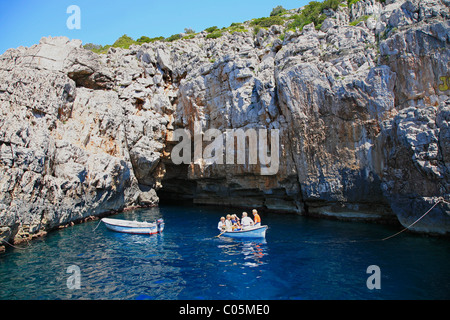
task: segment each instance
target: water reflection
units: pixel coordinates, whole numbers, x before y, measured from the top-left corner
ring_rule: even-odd
[[[267,263],[265,261],[268,254],[267,249],[267,242],[263,239],[246,240],[242,240],[227,238],[221,238],[218,247],[220,249],[224,259],[219,260],[219,262],[226,263],[230,263],[234,265],[238,265],[239,264],[248,267],[257,267]]]

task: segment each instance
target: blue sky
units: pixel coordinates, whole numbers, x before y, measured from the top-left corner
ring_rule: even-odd
[[[81,39],[84,43],[111,44],[122,35],[126,34],[136,39],[144,35],[151,37],[162,36],[167,37],[173,34],[182,32],[188,27],[200,32],[209,26],[227,27],[233,22],[241,22],[259,17],[268,16],[274,7],[281,5],[287,9],[298,8],[309,2],[309,0],[228,0],[222,1],[200,0],[169,0],[163,1],[145,0],[21,0],[0,0],[0,55],[9,48],[15,48],[22,45],[27,47],[38,43],[43,36],[66,36],[72,39]],[[81,30],[69,30],[65,23],[70,16],[66,9],[71,5],[78,5],[81,10]]]

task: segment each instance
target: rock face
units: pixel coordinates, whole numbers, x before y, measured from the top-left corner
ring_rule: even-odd
[[[243,24],[249,31],[225,33],[219,39],[208,39],[205,31],[190,39],[133,46],[128,50],[112,47],[106,55],[97,55],[82,48],[80,41],[63,38],[43,38],[39,44],[29,48],[10,49],[0,57],[0,227],[2,238],[11,241],[78,220],[131,206],[157,204],[158,197],[176,199],[192,199],[195,203],[250,207],[348,219],[398,221],[404,226],[410,225],[442,197],[449,198],[450,118],[449,61],[450,24],[448,2],[435,0],[388,1],[384,4],[371,0],[360,0],[349,9],[341,5],[337,11],[327,10],[327,18],[318,31],[312,23],[294,32],[283,26],[262,27],[255,35],[249,22]],[[261,175],[261,164],[217,164],[201,160],[188,164],[174,165],[171,150],[178,142],[173,139],[174,129],[187,128],[194,140],[197,123],[204,139],[208,128],[220,131],[258,129],[279,130],[279,166],[275,175]],[[441,202],[413,229],[417,231],[446,234],[450,232],[449,204]]]
[[[0,119],[0,219],[6,239],[17,241],[37,233],[41,230],[48,230],[74,221],[139,204],[149,205],[158,203],[157,197],[151,197],[147,185],[157,180],[152,173],[158,163],[163,144],[167,121],[164,116],[151,110],[142,109],[134,100],[121,97],[115,90],[114,70],[105,66],[98,56],[82,48],[80,41],[70,41],[64,38],[43,38],[40,44],[27,49],[8,50],[1,58]]]

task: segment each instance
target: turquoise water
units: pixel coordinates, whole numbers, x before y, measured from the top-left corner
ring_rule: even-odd
[[[450,240],[434,238],[404,233],[388,241],[352,242],[348,240],[380,239],[397,232],[396,228],[374,224],[313,219],[292,215],[262,214],[263,224],[270,225],[265,241],[242,241],[214,237],[219,233],[216,227],[221,215],[227,212],[224,208],[165,206],[159,208],[145,209],[120,214],[114,217],[151,221],[163,217],[167,225],[162,235],[148,236],[122,234],[108,231],[103,224],[94,221],[53,232],[22,249],[9,249],[0,258],[0,299],[119,299],[140,300],[147,299],[190,300],[267,299],[271,300],[304,299],[450,299]],[[379,265],[381,289],[368,290],[366,281],[371,274],[365,273],[370,265]],[[80,289],[69,289],[66,281],[75,274],[66,272],[71,265],[78,266],[80,271]]]

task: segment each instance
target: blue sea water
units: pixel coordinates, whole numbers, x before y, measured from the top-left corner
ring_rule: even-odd
[[[384,238],[398,231],[395,227],[365,223],[324,220],[291,215],[262,214],[263,224],[270,225],[265,240],[248,240],[244,241],[215,237],[219,232],[216,228],[221,215],[240,212],[234,210],[214,207],[176,206],[163,205],[158,208],[144,209],[118,214],[114,218],[132,219],[152,221],[162,217],[167,224],[163,234],[150,236],[122,234],[107,230],[105,226],[94,221],[53,232],[21,249],[10,249],[0,256],[0,299],[71,299],[190,300],[266,299],[270,300],[309,299],[450,299],[450,240],[405,233],[386,241],[365,241]],[[380,267],[380,289],[369,290],[365,282],[372,275],[366,271],[371,264]],[[74,274],[67,273],[69,266],[78,266],[80,271],[80,289],[69,289],[67,283]]]

